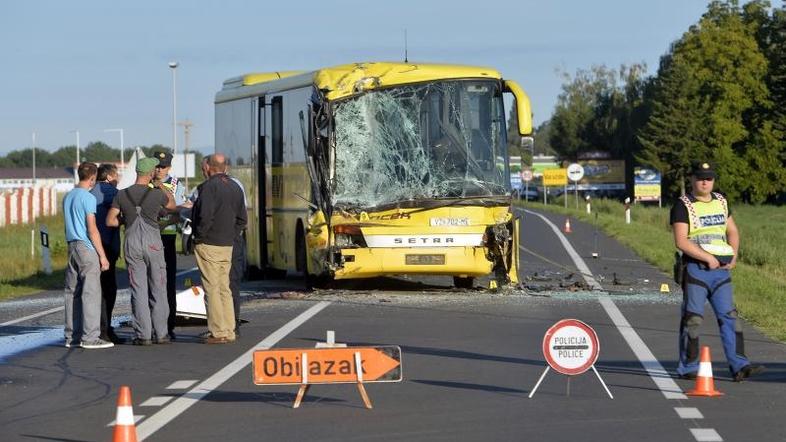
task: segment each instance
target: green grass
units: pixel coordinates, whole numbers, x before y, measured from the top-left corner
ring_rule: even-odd
[[[0,249],[3,255],[0,261],[0,299],[34,293],[39,291],[63,288],[64,282],[64,270],[67,258],[67,244],[65,240],[64,223],[62,215],[38,218],[35,224],[6,226],[0,229]],[[44,275],[41,257],[40,237],[38,232],[40,225],[46,225],[49,233],[50,254],[52,261],[53,275]],[[34,228],[35,255],[31,257],[31,232]]]
[[[61,215],[38,218],[35,224],[21,225],[13,225],[0,228],[0,249],[3,255],[0,259],[0,300],[31,294],[46,290],[59,290],[64,288],[65,267],[67,262],[67,244],[65,240],[64,219]],[[46,225],[48,230],[50,251],[53,273],[47,276],[43,271],[39,229],[41,225]],[[125,267],[125,262],[122,251],[116,265],[117,271],[123,271]],[[31,258],[31,232],[35,229],[35,255]],[[179,235],[176,244],[178,253],[181,253],[181,243]],[[124,232],[121,228],[121,245],[124,238]]]
[[[770,336],[781,341],[786,341],[786,259],[786,254],[780,252],[786,242],[786,230],[780,227],[786,225],[786,208],[770,206],[732,205],[732,214],[741,234],[739,264],[733,272],[733,281],[736,304],[741,316]],[[669,223],[669,207],[645,206],[640,204],[632,207],[632,224],[626,224],[624,218],[624,204],[609,200],[592,200],[593,215],[587,215],[583,201],[579,210],[575,210],[575,200],[569,196],[569,209],[564,209],[564,199],[548,205],[531,202],[523,206],[572,216],[588,223],[597,223],[602,230],[632,249],[643,259],[671,275],[675,249]]]

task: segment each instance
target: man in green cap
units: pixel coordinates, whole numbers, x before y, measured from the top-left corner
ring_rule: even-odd
[[[149,187],[159,161],[154,158],[143,158],[138,161],[136,167],[137,176],[135,184],[118,192],[107,215],[107,226],[119,226],[122,222],[125,226],[124,254],[129,276],[135,337],[132,341],[133,345],[170,344],[167,323],[169,309],[166,293],[166,276],[164,254],[158,223],[158,215],[163,210],[173,210],[175,206],[173,195],[160,189],[160,184]]]

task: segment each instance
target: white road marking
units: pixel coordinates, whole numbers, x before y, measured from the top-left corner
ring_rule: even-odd
[[[64,306],[61,306],[30,315],[20,318],[2,323],[1,322],[0,327],[3,327],[12,325],[29,320],[44,316],[58,312],[64,310]]]
[[[197,380],[180,380],[174,382],[167,387],[167,389],[173,390],[178,389],[185,389],[189,388],[193,385],[199,381]]]
[[[692,428],[690,430],[697,442],[722,442],[723,438],[713,429],[709,428]]]
[[[704,419],[703,415],[697,408],[693,407],[675,407],[674,410],[676,411],[680,418],[685,419]]]
[[[540,217],[555,233],[565,249],[589,286],[594,290],[602,291],[603,289],[601,285],[595,280],[589,268],[583,260],[578,254],[567,239],[562,233],[557,226],[552,223],[548,218],[538,213],[527,210],[524,212]]]
[[[607,296],[600,296],[599,301],[627,343],[656,385],[667,399],[687,399],[687,397],[666,371],[611,299]],[[546,216],[525,209],[525,212],[538,216],[554,231],[576,266],[581,272],[589,286],[597,290],[602,290],[600,284],[595,280],[586,264],[559,229]]]
[[[153,396],[146,401],[139,405],[145,407],[153,407],[162,406],[174,398],[171,396]]]
[[[198,267],[192,267],[192,268],[178,272],[176,275],[178,277],[198,270]]]
[[[16,319],[2,323],[0,323],[0,327],[8,326],[34,319],[51,314],[59,312],[64,310],[64,306],[57,307],[47,310]],[[193,268],[181,271],[175,274],[178,277],[191,272],[198,270],[198,267],[193,267]]]
[[[134,422],[135,424],[145,417],[145,415],[134,415]],[[105,426],[107,427],[111,427],[115,426],[116,422],[114,419],[113,421],[112,421]]]
[[[667,399],[687,399],[687,397],[680,388],[663,367],[611,299],[607,296],[601,296],[599,301],[615,325],[653,381]]]
[[[218,387],[252,362],[253,351],[270,348],[294,330],[328,306],[331,302],[323,301],[311,307],[268,336],[246,352],[202,382],[191,390],[168,405],[137,426],[137,433],[139,442],[146,439],[207,395],[218,388]]]

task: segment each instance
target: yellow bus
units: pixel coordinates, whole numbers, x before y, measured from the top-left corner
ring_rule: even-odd
[[[499,284],[517,283],[519,225],[512,208],[503,93],[510,92],[515,97],[520,135],[530,135],[532,128],[529,98],[514,81],[504,80],[498,70],[482,67],[438,64],[373,62],[348,64],[306,72],[253,73],[226,80],[215,98],[215,147],[230,157],[232,174],[242,181],[247,192],[249,227],[247,233],[249,267],[268,274],[301,273],[309,283],[397,275],[452,275],[456,287],[471,288],[475,278],[493,274]]]

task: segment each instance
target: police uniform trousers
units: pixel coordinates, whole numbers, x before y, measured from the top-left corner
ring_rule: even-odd
[[[685,269],[683,288],[682,321],[680,325],[678,374],[682,375],[699,372],[699,337],[698,330],[703,320],[705,302],[709,301],[717,318],[723,347],[732,376],[749,363],[744,353],[744,341],[740,325],[737,320],[737,313],[733,300],[730,271],[726,269],[709,270],[704,266],[690,261]]]
[[[169,313],[167,323],[168,332],[171,334],[175,328],[176,314],[176,287],[177,257],[176,244],[177,234],[166,234],[162,232],[161,239],[163,246],[166,269],[166,295],[169,308]]]

